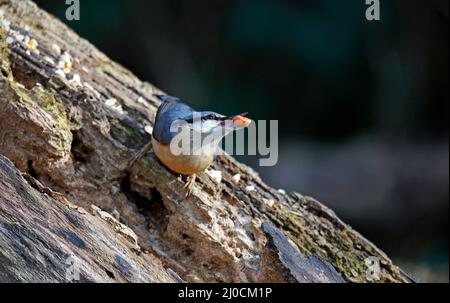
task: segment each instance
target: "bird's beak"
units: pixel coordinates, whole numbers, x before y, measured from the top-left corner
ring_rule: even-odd
[[[245,117],[247,114],[248,113],[244,113],[242,114],[233,116],[228,118],[229,119],[232,121],[234,127],[246,127],[251,124],[252,120]]]

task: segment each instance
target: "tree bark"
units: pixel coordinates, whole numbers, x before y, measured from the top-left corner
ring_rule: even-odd
[[[107,213],[95,207],[91,207],[88,211],[69,202],[63,195],[53,191],[25,173],[23,178],[20,173],[8,159],[0,155],[0,282],[66,282],[70,281],[91,282],[174,282],[177,278],[176,274],[164,268],[158,258],[149,253],[144,253],[137,244],[135,233]]]
[[[108,58],[88,42],[79,37],[64,24],[40,9],[32,1],[0,0],[3,22],[0,34],[0,153],[10,159],[26,178],[19,177],[9,161],[1,157],[0,200],[0,257],[9,261],[0,264],[0,278],[18,281],[35,281],[62,280],[62,255],[76,255],[93,267],[84,277],[93,281],[181,281],[236,282],[372,282],[365,260],[372,256],[380,261],[380,274],[376,281],[389,282],[412,282],[411,278],[395,265],[384,253],[342,221],[331,210],[312,198],[295,193],[283,194],[266,185],[252,169],[226,155],[218,156],[210,168],[222,172],[222,180],[216,180],[206,173],[201,173],[191,196],[185,199],[184,181],[168,170],[150,153],[127,171],[127,163],[136,151],[149,141],[153,118],[159,104],[152,94],[163,93],[151,84],[139,81],[132,73]],[[115,257],[118,251],[127,264],[135,264],[142,276],[131,275]],[[54,260],[52,270],[41,270],[43,258]],[[135,232],[138,244],[129,241]],[[78,209],[89,209],[91,213],[83,214]],[[91,249],[77,247],[78,241]],[[240,174],[239,182],[231,177]]]

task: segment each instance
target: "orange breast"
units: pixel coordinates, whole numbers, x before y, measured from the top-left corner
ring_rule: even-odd
[[[173,155],[170,150],[170,145],[163,145],[153,138],[152,139],[152,143],[153,149],[156,155],[163,164],[171,170],[178,173],[188,175],[200,172],[206,169],[212,162],[214,158],[214,154],[187,155]]]

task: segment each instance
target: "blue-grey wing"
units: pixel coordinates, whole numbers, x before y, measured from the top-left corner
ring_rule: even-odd
[[[153,137],[160,143],[164,145],[168,145],[176,134],[169,131],[171,126],[174,121],[184,119],[190,116],[195,111],[190,107],[183,103],[177,98],[168,96],[164,96],[163,102],[158,109],[155,120],[155,124],[153,130]]]

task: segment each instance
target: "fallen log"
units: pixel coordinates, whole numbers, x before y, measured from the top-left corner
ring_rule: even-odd
[[[225,155],[217,157],[210,169],[221,172],[220,180],[202,172],[191,196],[185,198],[184,183],[178,176],[167,170],[151,152],[128,171],[126,164],[136,151],[149,141],[154,116],[159,102],[152,94],[163,93],[151,84],[142,82],[129,71],[111,60],[61,22],[40,9],[32,1],[4,0],[0,2],[2,25],[0,32],[0,153],[11,160],[31,184],[39,184],[34,211],[52,215],[44,218],[54,227],[76,235],[87,246],[94,246],[100,238],[108,238],[113,251],[125,246],[124,235],[107,230],[97,220],[77,218],[82,224],[55,219],[77,211],[64,209],[54,198],[48,198],[48,192],[77,207],[101,213],[117,226],[136,235],[138,249],[122,252],[137,264],[147,262],[142,271],[156,270],[159,274],[140,279],[147,281],[165,281],[182,280],[190,282],[374,282],[368,260],[377,260],[380,266],[374,281],[389,282],[412,282],[411,278],[395,265],[384,253],[337,217],[333,211],[314,199],[297,193],[285,194],[270,187],[250,168]],[[0,181],[0,220],[10,225],[18,216],[28,232],[39,233],[41,243],[46,243],[45,234],[40,233],[42,226],[30,215],[29,188],[3,157],[4,166]],[[51,256],[66,246],[67,238],[48,233],[49,241],[54,241],[53,246],[37,245],[22,246],[23,233],[10,234],[4,226],[0,230],[0,239],[7,237],[8,241],[0,241],[0,256],[5,259],[10,244],[23,253],[30,249],[33,254]],[[25,266],[16,266],[12,257],[0,267],[0,277],[17,281],[61,279],[59,267],[52,271],[43,271],[33,279],[29,277],[40,270],[38,262],[24,262]],[[115,267],[108,254],[109,272],[120,281],[135,281]],[[102,273],[96,276],[92,273],[87,280],[111,281],[111,275]],[[101,256],[92,252],[86,259],[99,264]],[[82,248],[70,247],[74,255],[81,254]],[[17,200],[9,200],[14,188]],[[12,183],[8,181],[12,173],[17,176]],[[13,211],[11,205],[23,205]],[[9,192],[2,189],[11,187]]]

